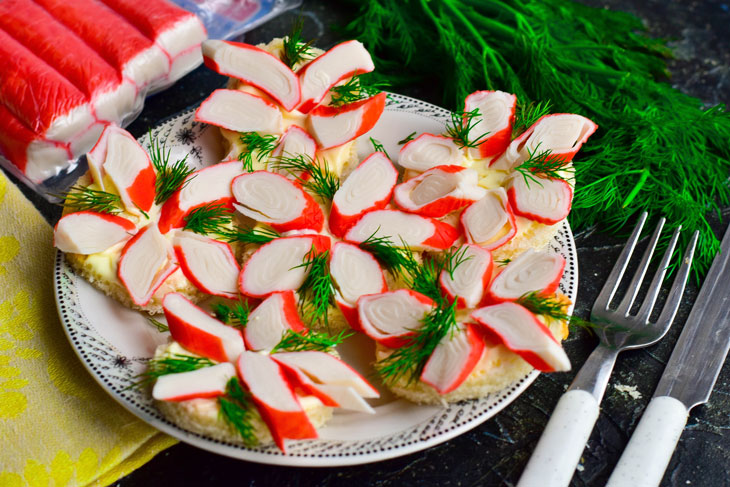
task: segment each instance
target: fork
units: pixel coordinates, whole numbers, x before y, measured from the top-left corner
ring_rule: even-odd
[[[571,385],[560,399],[518,483],[517,487],[555,487],[568,486],[598,416],[600,403],[605,391],[618,354],[624,350],[645,347],[655,343],[665,335],[676,315],[686,283],[699,232],[693,234],[659,317],[654,323],[650,321],[670,259],[674,251],[681,227],[674,231],[665,253],[653,277],[644,300],[636,314],[630,314],[666,220],[661,218],[644,253],[637,270],[630,282],[626,294],[615,309],[609,308],[624,275],[647,217],[647,213],[643,213],[613,268],[591,310],[591,321],[599,326],[595,329],[600,341],[579,371]]]

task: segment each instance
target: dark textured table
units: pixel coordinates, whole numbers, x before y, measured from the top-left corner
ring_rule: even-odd
[[[572,334],[565,346],[575,369],[568,373],[541,375],[525,393],[495,417],[467,433],[425,451],[369,465],[335,468],[292,468],[267,466],[222,457],[184,444],[174,446],[116,484],[120,486],[211,485],[218,484],[296,486],[305,485],[338,486],[464,485],[484,486],[515,485],[557,401],[597,342],[586,330]],[[629,11],[642,18],[653,35],[670,39],[677,57],[670,64],[674,86],[711,104],[730,102],[730,4],[721,1],[583,0],[590,5]],[[602,405],[601,413],[571,486],[603,486],[653,392],[696,295],[698,286],[691,284],[672,331],[656,346],[620,355]],[[730,486],[730,367],[724,367],[709,403],[693,410],[661,486]],[[577,315],[585,317],[623,243],[596,232],[586,231],[576,234],[580,270]],[[166,117],[204,98],[225,80],[201,67],[168,90],[147,100],[144,112],[129,128],[136,137]],[[332,3],[306,1],[302,11],[305,21],[305,34],[319,38],[318,46],[329,47],[342,38],[331,26],[354,19],[354,10]],[[257,43],[286,34],[296,14],[288,13],[246,35],[246,42]],[[424,84],[405,93],[439,105],[441,98]],[[59,218],[61,211],[33,195],[29,195],[52,224]],[[714,220],[713,227],[720,237],[725,226]]]

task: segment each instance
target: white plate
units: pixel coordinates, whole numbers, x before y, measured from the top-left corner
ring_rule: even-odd
[[[141,313],[127,309],[94,288],[68,266],[61,252],[57,252],[54,277],[58,310],[66,333],[83,363],[102,387],[127,409],[151,425],[183,441],[207,450],[232,457],[262,463],[295,466],[331,466],[359,464],[378,461],[418,451],[448,440],[475,427],[493,416],[511,402],[529,386],[539,373],[534,371],[503,390],[478,400],[464,401],[445,408],[440,406],[420,406],[395,398],[386,392],[374,405],[377,415],[337,411],[331,421],[322,429],[318,440],[288,441],[286,455],[273,446],[249,448],[216,440],[182,429],[163,417],[145,390],[126,389],[145,368],[156,347],[167,340],[167,333],[160,333],[150,325]],[[372,136],[382,142],[391,156],[398,156],[398,142],[414,131],[440,133],[449,119],[449,112],[433,105],[400,95],[392,95],[378,124],[357,143],[361,158],[373,150],[368,138]],[[220,155],[215,131],[193,121],[193,110],[188,110],[159,125],[153,132],[171,148],[173,158],[191,152],[190,162],[202,168],[204,162],[216,161]],[[574,302],[577,294],[577,257],[570,227],[565,222],[550,246],[565,257],[567,262],[559,289]],[[352,337],[340,350],[344,357],[362,372],[371,376],[368,365],[373,359],[373,345],[363,337]]]

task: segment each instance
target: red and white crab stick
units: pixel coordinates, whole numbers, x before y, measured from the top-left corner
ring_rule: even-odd
[[[164,375],[158,377],[152,391],[152,397],[157,400],[166,401],[180,401],[198,398],[209,398],[216,397],[226,394],[226,384],[237,375],[233,364],[226,362],[191,371]]]
[[[219,362],[234,362],[245,349],[241,332],[235,328],[228,326],[216,319],[194,304],[183,295],[179,293],[167,293],[163,299],[162,304],[172,338],[189,351]]]
[[[363,242],[372,236],[389,238],[394,245],[399,246],[403,244],[414,250],[441,250],[449,248],[459,236],[460,232],[453,226],[435,219],[407,213],[395,210],[377,210],[366,214],[345,234],[345,240],[357,243]]]
[[[469,149],[470,156],[475,159],[493,157],[504,152],[511,142],[512,128],[514,122],[516,103],[516,96],[502,91],[476,91],[465,98],[465,112],[470,112],[475,109],[479,111],[479,115],[472,120],[476,122],[473,127],[471,133],[477,136],[485,134],[478,147]]]
[[[60,251],[87,255],[104,251],[120,242],[130,239],[136,228],[132,222],[119,216],[88,211],[81,211],[65,215],[59,220],[54,229],[54,244]]]
[[[422,294],[409,289],[400,289],[382,293],[362,296],[358,301],[358,317],[361,330],[372,339],[389,348],[398,348],[407,344],[414,331],[422,326],[423,319],[433,309],[434,301]]]
[[[238,132],[280,133],[283,126],[282,114],[277,105],[258,96],[238,90],[222,89],[216,89],[208,98],[203,101],[195,113],[195,120]]]
[[[530,311],[518,304],[509,302],[480,308],[474,311],[471,316],[475,321],[484,327],[487,334],[496,341],[519,355],[538,370],[546,372],[565,371],[570,370],[570,362],[565,352],[546,325],[537,319]]]
[[[267,171],[256,171],[237,176],[232,182],[231,190],[236,202],[233,206],[240,213],[257,221],[265,223],[280,232],[309,229],[318,232],[322,230],[324,222],[324,216],[320,207],[310,194],[304,191],[299,183],[289,180],[285,176]]]
[[[329,219],[329,227],[333,235],[341,237],[367,212],[385,208],[389,202],[399,174],[390,160],[381,152],[374,152],[359,164],[342,184],[334,196]]]
[[[320,148],[325,149],[339,146],[351,141],[372,129],[384,111],[387,94],[382,92],[369,98],[357,101],[338,107],[322,105],[311,111],[308,120],[309,131],[316,139]]]
[[[218,40],[208,40],[202,43],[202,49],[205,65],[220,74],[236,78],[258,88],[274,99],[287,111],[291,111],[300,103],[301,93],[299,79],[290,68],[273,55],[262,49],[249,44]]]
[[[485,299],[495,303],[515,300],[530,292],[538,292],[546,294],[551,294],[555,292],[561,280],[566,261],[560,254],[543,251],[539,252],[532,249],[528,249],[509,262],[493,280],[487,291]]]
[[[451,138],[433,134],[425,133],[408,142],[401,148],[399,153],[398,164],[403,167],[418,172],[423,172],[440,165],[463,165],[464,154]]]
[[[264,300],[250,313],[248,322],[243,333],[244,340],[248,349],[255,351],[270,351],[279,343],[289,329],[303,334],[307,329],[299,316],[298,311],[297,299],[294,291],[275,292]]]
[[[394,193],[394,201],[404,211],[434,218],[439,218],[469,205],[485,196],[488,191],[478,185],[479,176],[475,170],[460,166],[450,165],[448,166],[437,166],[428,170],[420,175],[396,186]]]
[[[460,264],[451,272],[445,269],[441,273],[439,277],[439,283],[443,292],[452,302],[456,300],[457,308],[473,308],[479,305],[483,298],[485,290],[488,286],[492,276],[493,262],[491,252],[473,244],[466,244],[457,250],[456,254],[461,260]]]
[[[493,250],[509,242],[516,235],[517,229],[515,216],[509,203],[507,194],[504,188],[499,187],[488,191],[484,197],[472,204],[463,211],[460,217],[460,223],[466,239],[469,243],[474,243],[488,250]]]
[[[469,376],[481,358],[485,350],[485,346],[480,334],[476,329],[477,325],[471,323],[465,324],[459,323],[456,331],[446,334],[435,348],[425,365],[420,377],[421,381],[431,386],[441,395],[451,392],[460,386]]]
[[[176,233],[173,239],[173,246],[182,271],[187,278],[200,290],[208,294],[231,299],[235,299],[238,295],[237,284],[240,267],[229,244],[201,235],[188,231],[181,231]]]
[[[251,393],[255,404],[262,418],[267,425],[277,446],[285,452],[285,439],[313,439],[318,437],[317,431],[311,423],[296,396],[281,367],[270,356],[248,351],[244,351],[240,356],[237,362],[237,369],[241,379]]]
[[[548,225],[556,224],[567,217],[571,209],[573,194],[573,189],[567,181],[560,179],[537,178],[527,181],[522,177],[517,176],[512,179],[507,192],[511,207],[515,214]]]
[[[278,157],[282,156],[289,157],[295,157],[302,155],[309,159],[314,159],[317,147],[316,142],[309,134],[308,132],[298,125],[291,125],[282,136],[277,146],[272,153],[272,157]]]

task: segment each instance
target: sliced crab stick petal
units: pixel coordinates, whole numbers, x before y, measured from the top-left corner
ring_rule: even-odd
[[[467,244],[459,248],[455,255],[459,257],[460,263],[450,272],[444,268],[439,277],[439,283],[443,292],[452,302],[456,300],[457,308],[473,308],[479,305],[483,298],[485,290],[491,280],[493,265],[491,252],[473,244]]]
[[[270,351],[279,343],[288,330],[303,332],[306,328],[298,314],[296,296],[292,290],[272,294],[264,300],[250,313],[248,323],[244,330],[243,335],[247,348],[256,351]]]
[[[391,348],[398,348],[408,344],[415,330],[421,327],[423,320],[432,309],[434,304],[430,298],[407,288],[383,293],[363,296],[358,301],[358,316],[360,327],[366,335],[385,346]]]
[[[320,149],[327,149],[342,145],[366,133],[376,124],[383,112],[387,95],[383,92],[369,98],[338,107],[328,106],[319,106],[309,114],[308,122],[310,131],[317,141]]]
[[[310,194],[305,192],[299,183],[290,180],[282,175],[266,171],[258,171],[239,175],[232,182],[231,190],[236,202],[233,207],[242,214],[257,221],[265,223],[280,232],[295,230],[311,229],[318,232],[322,230],[324,222],[324,216],[320,207]]]
[[[353,170],[334,195],[329,220],[330,231],[337,237],[341,237],[367,212],[385,208],[390,201],[398,176],[398,172],[388,158],[381,152],[375,152],[362,161],[357,168]]]
[[[65,215],[59,220],[54,229],[54,246],[63,252],[67,252],[87,255],[102,252],[114,245],[130,238],[135,230],[135,225],[130,221],[119,216],[88,211],[81,211]]]
[[[351,387],[361,396],[367,398],[377,398],[380,394],[374,387],[357,372],[343,361],[332,355],[319,351],[302,351],[298,352],[287,352],[277,353],[272,356],[276,361],[299,369],[317,383],[330,385]]]
[[[400,149],[398,163],[402,167],[419,172],[422,172],[437,166],[444,165],[463,165],[464,156],[462,151],[454,142],[452,138],[425,133],[408,142]]]
[[[387,284],[382,270],[376,259],[369,253],[354,245],[343,242],[339,242],[333,245],[330,262],[330,272],[335,288],[335,301],[350,326],[360,332],[357,314],[357,301],[362,295],[381,293],[387,291]]]
[[[515,114],[516,102],[516,96],[502,91],[476,91],[465,98],[465,112],[470,112],[475,109],[479,111],[479,115],[472,120],[476,122],[473,126],[471,133],[477,136],[485,134],[477,148],[469,148],[470,156],[475,159],[493,157],[504,152],[510,144]]]
[[[157,380],[152,391],[153,398],[162,401],[180,401],[197,398],[210,398],[225,395],[227,383],[237,375],[235,365],[225,362],[219,364],[187,372],[162,375]]]
[[[321,102],[331,87],[341,80],[359,74],[374,71],[374,65],[369,52],[359,41],[351,40],[338,44],[305,66],[298,74],[301,86],[301,104],[297,109],[303,113],[308,113]]]
[[[458,388],[469,376],[479,361],[485,349],[484,342],[474,324],[460,324],[457,330],[446,334],[437,345],[426,363],[420,377],[421,381],[431,386],[441,395],[446,394]]]
[[[515,214],[545,224],[551,225],[557,223],[566,218],[569,213],[572,204],[573,192],[572,188],[567,181],[560,179],[535,178],[535,180],[526,181],[522,176],[512,178],[507,192],[511,207]]]
[[[570,370],[570,362],[562,347],[553,336],[550,330],[527,309],[515,303],[508,302],[476,309],[470,316],[488,331],[491,336],[519,355],[531,365],[540,371],[549,372]]]
[[[285,439],[312,439],[318,437],[316,430],[307,417],[282,369],[271,357],[254,352],[246,351],[238,358],[237,367],[239,376],[251,393],[258,410],[262,418],[267,425],[277,446],[285,452]]]
[[[167,293],[163,299],[162,304],[172,338],[189,351],[219,362],[234,362],[245,349],[243,339],[240,331],[219,321],[191,302],[183,295],[179,293]]]
[[[439,218],[469,205],[485,196],[488,191],[478,185],[479,175],[475,170],[458,166],[451,165],[449,166],[437,166],[428,170],[420,175],[396,186],[393,194],[395,203],[405,211],[435,218]]]
[[[302,393],[306,395],[311,395],[318,398],[325,406],[335,408],[340,407],[340,403],[321,389],[321,385],[316,383],[297,367],[290,366],[282,362],[276,361],[276,354],[270,356],[277,362],[284,372],[288,381],[295,390],[301,389]],[[356,394],[353,389],[353,394],[358,395]]]
[[[509,262],[493,280],[485,296],[490,302],[499,302],[515,300],[530,292],[538,292],[546,294],[551,294],[556,291],[562,276],[566,262],[564,257],[556,253],[543,251],[539,252],[532,249],[528,249]]]
[[[272,157],[282,156],[294,157],[302,155],[308,158],[314,159],[317,147],[316,142],[309,134],[308,132],[298,125],[291,125],[282,136],[276,149],[272,153]]]
[[[233,197],[231,190],[231,184],[234,178],[243,172],[241,161],[229,161],[213,165],[196,171],[188,176],[182,188],[174,193],[163,205],[160,212],[159,226],[161,233],[167,233],[170,229],[183,226],[185,217],[191,210],[207,204],[216,203],[227,205],[232,205]]]
[[[149,301],[154,293],[162,284],[168,276],[178,269],[172,246],[160,233],[155,225],[151,224],[142,229],[131,239],[127,242],[122,250],[117,271],[118,277],[127,290],[132,300],[136,305],[145,306]]]
[[[449,248],[461,233],[449,224],[430,218],[394,210],[377,210],[366,214],[345,234],[345,240],[358,243],[363,242],[372,236],[376,238],[380,237],[389,238],[392,244],[399,246],[404,244],[415,250],[441,250]]]
[[[174,234],[173,245],[177,259],[184,274],[198,289],[208,294],[233,299],[238,296],[237,284],[240,267],[229,244],[201,235],[188,231],[181,231]]]
[[[301,94],[299,79],[290,68],[270,53],[253,45],[228,41],[214,40],[207,40],[202,45],[202,49],[205,65],[211,69],[221,74],[239,79],[263,91],[273,98],[288,111],[292,111],[300,102]]]
[[[556,160],[571,161],[577,152],[598,127],[594,122],[580,115],[572,114],[552,114],[543,116],[539,119],[521,135],[512,141],[503,155],[494,162],[493,167],[501,169],[509,169],[520,164],[529,158],[531,154],[536,155],[550,150],[549,159]]]
[[[258,96],[238,90],[222,89],[217,89],[206,99],[202,103],[195,113],[195,120],[238,132],[281,133],[283,121],[281,112],[277,106]]]
[[[466,239],[469,243],[474,243],[488,250],[493,250],[507,243],[516,235],[517,229],[516,220],[508,200],[507,191],[500,187],[488,191],[483,198],[467,207],[460,217],[460,223]]]
[[[323,252],[329,250],[329,240],[326,236],[312,235],[277,238],[259,248],[244,265],[239,278],[239,291],[244,295],[256,298],[263,298],[274,292],[299,289],[308,274],[308,270],[303,264],[314,247],[314,252]]]

